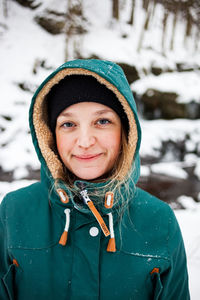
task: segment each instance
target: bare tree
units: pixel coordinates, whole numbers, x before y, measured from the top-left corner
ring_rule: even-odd
[[[182,1],[178,0],[179,1],[169,0],[156,0],[156,2],[162,4],[165,10],[165,14],[163,20],[163,30],[162,43],[162,47],[163,49],[164,42],[164,38],[167,24],[166,26],[167,20],[166,11],[168,11],[168,14],[173,14],[173,25],[170,44],[170,48],[172,51],[174,47],[175,37],[175,33],[178,20],[180,17],[184,21],[186,25],[185,29],[184,42],[185,47],[188,37],[192,36],[192,33],[197,27],[199,32],[200,28],[200,9],[199,0],[186,0]],[[195,41],[195,45],[199,44],[197,43],[199,42]],[[198,35],[196,31],[196,33],[196,38]],[[144,0],[142,1],[146,1],[148,0]]]
[[[149,27],[149,23],[150,19],[152,13],[153,5],[149,5],[150,4],[151,4],[149,0],[144,0],[146,1],[145,3],[146,7],[145,5],[146,14],[143,27],[142,28],[138,44],[137,51],[139,52],[141,50],[144,38],[145,32],[146,31],[147,31]],[[147,4],[148,1],[148,5]]]
[[[81,58],[81,53],[82,41],[83,35],[86,31],[83,25],[85,24],[85,19],[83,15],[83,11],[82,0],[68,0],[68,4],[66,18],[66,24],[65,28],[66,38],[65,59],[66,60],[77,58]]]
[[[167,22],[169,14],[168,10],[166,9],[165,8],[164,15],[162,25],[163,25],[162,36],[162,51],[164,55],[165,52],[165,44],[166,36]]]
[[[112,0],[112,17],[118,20],[119,18],[119,0]]]
[[[185,35],[184,38],[184,45],[186,46],[187,39],[190,35],[191,37],[192,28],[194,23],[193,20],[191,13],[191,10],[193,5],[193,1],[188,1],[184,3],[183,15],[186,21]]]
[[[199,0],[193,0],[193,9],[195,13],[195,18],[193,18],[193,20],[195,28],[195,32],[196,32],[194,36],[194,39],[195,43],[194,48],[195,52],[199,51],[200,37],[200,9]]]
[[[194,52],[195,52],[199,51],[199,47],[200,37],[200,32],[199,28],[197,28],[196,33],[194,39],[195,43],[194,46]]]
[[[134,19],[135,5],[135,0],[132,0],[131,10],[130,21],[129,19],[128,24],[133,25],[134,23]]]
[[[177,21],[178,9],[174,12],[173,19],[173,23],[172,32],[170,44],[170,50],[173,50],[174,48],[175,33],[176,29]]]
[[[3,0],[3,13],[4,17],[8,17],[8,0]]]
[[[144,10],[146,10],[147,11],[149,6],[150,0],[143,0],[143,6]]]

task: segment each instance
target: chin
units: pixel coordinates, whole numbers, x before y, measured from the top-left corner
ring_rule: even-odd
[[[97,178],[101,177],[101,175],[99,176],[84,176],[76,175],[80,180],[84,180],[88,181],[97,179]]]
[[[88,170],[86,175],[85,171],[84,174],[80,172],[78,173],[73,173],[81,180],[94,180],[101,177],[106,173],[104,172],[92,172],[89,170]]]

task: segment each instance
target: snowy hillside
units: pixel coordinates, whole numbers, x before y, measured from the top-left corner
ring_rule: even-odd
[[[134,25],[129,23],[132,0],[121,1],[119,20],[113,19],[111,12],[111,1],[105,0],[98,1],[82,0],[82,8],[83,16],[77,15],[73,17],[67,14],[67,1],[63,0],[57,1],[50,0],[41,2],[33,1],[35,8],[25,7],[14,1],[8,1],[7,16],[3,12],[3,0],[0,4],[0,75],[1,89],[0,112],[0,201],[7,192],[28,184],[39,178],[39,164],[34,150],[29,132],[28,121],[28,111],[32,96],[37,87],[46,76],[67,59],[72,59],[77,57],[90,58],[94,57],[113,61],[119,63],[124,69],[130,83],[138,105],[143,133],[141,151],[142,164],[140,185],[169,203],[175,208],[187,208],[183,210],[175,210],[183,232],[188,258],[192,299],[198,300],[200,291],[197,281],[199,276],[200,254],[200,236],[197,231],[200,224],[200,209],[198,201],[200,201],[200,54],[200,42],[195,40],[195,27],[189,37],[184,41],[185,22],[178,18],[174,39],[174,48],[170,51],[170,45],[173,22],[173,15],[169,14],[165,38],[163,43],[163,30],[160,22],[164,15],[164,7],[160,4],[156,5],[148,30],[142,32],[146,16],[141,0],[135,0]],[[65,26],[66,20],[70,25],[75,19],[76,24],[70,36],[65,35],[69,30],[69,25]],[[52,20],[48,25],[52,27],[47,29],[45,20]]]

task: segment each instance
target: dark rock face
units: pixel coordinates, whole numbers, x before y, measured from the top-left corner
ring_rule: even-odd
[[[36,3],[36,1],[34,0],[15,0],[16,2],[20,4],[20,5],[31,9],[35,9],[39,7],[40,5],[41,7],[42,2],[40,3]]]
[[[61,14],[54,12],[45,11],[42,15],[38,16],[35,17],[35,21],[44,29],[51,34],[56,35],[62,33],[63,33],[66,21],[65,16],[64,14]]]
[[[162,68],[152,66],[151,69],[151,73],[157,76],[158,76],[163,73],[163,72]]]
[[[142,95],[140,99],[141,103],[142,106],[143,104],[143,115],[148,119],[158,119],[156,118],[172,119],[178,117],[184,117],[184,109],[183,105],[180,105],[176,103],[176,98],[179,96],[175,93],[171,93],[158,91],[153,89],[148,89],[145,94]]]
[[[190,177],[187,180],[171,177],[164,175],[153,173],[146,177],[140,177],[138,184],[139,187],[147,191],[153,195],[164,201],[168,203],[173,203],[175,208],[182,208],[178,202],[177,203],[177,198],[183,195],[189,196],[191,197],[196,201],[198,201],[198,195],[200,192],[200,187],[198,179],[197,179]]]
[[[2,169],[0,165],[0,181],[12,182],[13,180],[13,172],[7,172]]]
[[[148,171],[146,175],[141,176],[139,180],[138,186],[142,188],[157,197],[173,205],[174,208],[183,208],[177,199],[183,195],[190,197],[192,197],[195,201],[199,201],[200,192],[200,188],[199,179],[197,175],[195,170],[198,163],[198,158],[200,155],[200,142],[198,138],[194,138],[195,131],[190,132],[186,132],[181,135],[173,140],[163,140],[160,145],[156,156],[147,156],[141,157],[141,162],[142,166],[146,166]],[[178,163],[180,167],[186,174],[186,178],[179,178],[175,177],[172,172],[166,172],[170,170],[170,163],[173,167],[172,161],[174,164]],[[156,171],[153,167],[160,163],[166,163],[166,169],[163,174]],[[193,156],[193,161],[189,162],[187,159],[190,155]],[[199,131],[196,131],[197,136]],[[188,145],[192,145],[189,148]],[[170,175],[166,174],[170,173]]]
[[[177,103],[178,94],[171,92],[163,92],[158,90],[152,89],[148,89],[143,95],[139,96],[136,94],[135,96],[138,106],[140,112],[146,119],[151,120],[160,118],[165,119],[170,119],[168,120],[179,118],[197,119],[200,118],[200,103],[193,101],[186,103]]]
[[[139,79],[140,78],[137,70],[135,66],[133,66],[123,63],[118,63],[118,64],[123,70],[126,76],[129,83],[130,84],[135,81]]]
[[[14,171],[13,170],[11,171],[4,171],[1,167],[0,165],[0,181],[5,182],[3,181],[7,182],[11,182],[15,181],[15,179],[13,175],[14,175]],[[35,180],[40,180],[40,170],[38,169],[39,170],[34,170],[29,166],[27,166],[28,175],[25,177],[24,177],[20,179]]]

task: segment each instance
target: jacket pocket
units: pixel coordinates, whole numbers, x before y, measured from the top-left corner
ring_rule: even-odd
[[[161,295],[162,289],[163,291],[163,286],[161,281],[160,274],[159,272],[155,272],[151,274],[151,276],[153,283],[154,289],[154,293],[153,293],[154,295],[153,300],[159,300]]]
[[[14,283],[16,272],[18,268],[15,264],[13,264],[9,266],[7,273],[3,276],[2,280],[6,291],[7,293],[7,297],[9,298],[5,298],[11,300],[15,300],[15,290]],[[20,273],[20,270],[19,271]]]

